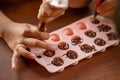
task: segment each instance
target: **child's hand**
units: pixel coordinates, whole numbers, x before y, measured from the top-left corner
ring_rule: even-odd
[[[103,16],[110,16],[114,15],[114,13],[116,8],[117,0],[106,0],[102,3],[99,3],[103,0],[95,0],[94,7],[99,14]]]
[[[27,58],[34,59],[35,57],[35,55],[31,52],[30,52],[25,49],[29,46],[36,46],[41,48],[50,49],[54,50],[55,48],[49,44],[41,40],[45,40],[49,38],[49,34],[45,32],[41,32],[36,28],[38,27],[29,24],[23,23],[25,24],[15,23],[11,23],[13,24],[8,24],[10,25],[6,27],[3,31],[3,37],[8,44],[11,49],[13,50],[12,65],[12,69],[15,69],[16,67],[16,63],[19,56],[21,55]]]
[[[39,12],[38,15],[38,19],[41,21],[46,23],[51,21],[60,16],[64,14],[65,11],[68,7],[69,0],[41,0],[43,1],[41,5],[40,6]]]

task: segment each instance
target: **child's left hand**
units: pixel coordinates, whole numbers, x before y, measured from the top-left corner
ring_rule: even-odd
[[[16,23],[14,22],[8,25],[9,26],[4,27],[3,31],[3,35],[2,38],[6,41],[9,46],[13,51],[12,64],[12,69],[15,69],[16,68],[16,64],[19,56],[21,55],[25,57],[30,59],[34,59],[35,57],[34,53],[30,52],[26,50],[28,46],[34,46],[46,49],[50,49],[53,50],[55,49],[54,46],[51,45],[41,40],[45,40],[49,38],[49,34],[45,32],[40,32],[37,28],[37,27],[30,24],[24,23]]]

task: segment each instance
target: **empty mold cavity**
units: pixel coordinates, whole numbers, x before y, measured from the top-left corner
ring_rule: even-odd
[[[80,22],[79,21],[76,25],[78,29],[83,30],[84,30],[88,27],[84,24],[86,23]]]
[[[76,45],[83,42],[83,39],[78,36],[73,36],[71,39],[71,41],[72,45]]]
[[[52,64],[56,66],[62,66],[64,64],[64,60],[60,57],[54,57],[52,61]]]
[[[94,41],[95,44],[99,46],[103,46],[107,43],[106,42],[104,39],[100,38],[96,38]]]
[[[107,32],[111,30],[111,27],[108,25],[102,24],[98,26],[98,30],[101,32]]]
[[[71,59],[75,59],[78,58],[78,54],[74,51],[73,50],[69,50],[69,52],[68,50],[66,56]]]
[[[96,18],[92,17],[90,19],[91,23],[95,24],[99,24],[100,22],[100,20]]]
[[[55,55],[55,51],[51,50],[45,50],[44,53],[45,56],[49,57],[53,57]]]
[[[51,40],[56,41],[60,41],[60,38],[58,34],[51,34],[50,36]]]
[[[69,36],[74,34],[73,30],[69,28],[65,28],[67,29],[63,29],[65,30],[63,31],[65,35]]]
[[[58,48],[62,50],[67,50],[69,48],[69,44],[65,42],[61,42],[58,44]]]
[[[91,46],[87,44],[84,44],[80,46],[80,49],[86,53],[89,53],[93,51],[93,48],[95,51],[95,47],[93,46]]]
[[[91,30],[87,30],[86,32],[85,30],[85,35],[92,38],[96,37],[96,32],[95,32]]]

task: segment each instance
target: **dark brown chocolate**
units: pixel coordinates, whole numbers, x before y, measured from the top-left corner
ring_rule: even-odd
[[[38,25],[39,31],[46,32],[46,25],[45,27],[46,24],[42,22],[43,23],[39,23]]]
[[[97,24],[99,24],[101,22],[97,19],[95,17],[92,21],[92,23]]]
[[[38,54],[37,58],[41,58],[40,54],[39,56]]]
[[[87,30],[86,32],[85,30],[85,35],[92,38],[96,37],[96,32],[95,32],[91,30]]]
[[[95,48],[87,44],[84,44],[80,46],[80,49],[86,53],[88,53],[93,52],[91,51]]]
[[[103,24],[102,24],[98,26],[98,30],[101,32],[107,32],[111,30],[111,27],[107,25]]]
[[[64,63],[63,59],[59,57],[55,57],[52,61],[52,64],[56,66],[62,66]]]
[[[71,40],[72,45],[76,45],[83,42],[83,39],[78,36],[73,36]]]
[[[69,48],[69,44],[65,42],[61,42],[58,44],[58,48],[62,50],[67,50]]]
[[[67,54],[66,54],[68,58],[73,59],[74,59],[78,58],[78,54],[74,51],[72,50],[67,51]]]
[[[51,50],[45,50],[44,53],[45,56],[49,57],[53,57],[55,55],[55,51]]]
[[[104,46],[106,43],[106,41],[101,38],[96,38],[94,41],[95,44],[99,46]]]
[[[30,52],[31,52],[30,48],[28,47],[25,49]]]
[[[117,40],[118,39],[118,35],[112,32],[110,33],[108,33],[107,36],[109,40]]]

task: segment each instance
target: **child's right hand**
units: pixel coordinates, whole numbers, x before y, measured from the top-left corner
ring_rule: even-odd
[[[115,10],[116,8],[117,0],[106,0],[102,3],[99,3],[103,0],[95,0],[94,5],[94,7],[99,14],[103,16],[110,16],[114,15]]]

